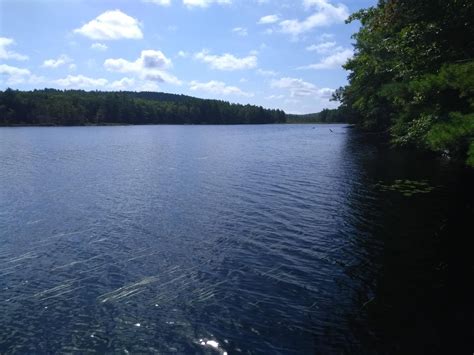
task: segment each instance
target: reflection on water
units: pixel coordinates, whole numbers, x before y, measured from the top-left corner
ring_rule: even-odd
[[[464,225],[473,217],[473,180],[469,173],[439,161],[386,151],[344,126],[269,125],[265,126],[162,126],[55,128],[0,128],[0,351],[4,353],[72,352],[173,353],[364,353],[436,352],[471,349],[472,332],[471,281],[473,272]]]

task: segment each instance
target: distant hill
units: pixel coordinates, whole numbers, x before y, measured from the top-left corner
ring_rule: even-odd
[[[111,124],[251,124],[282,123],[286,122],[286,114],[281,110],[274,110],[266,109],[260,106],[235,104],[224,101],[201,99],[189,96],[154,92],[131,92],[127,91],[115,92],[46,89],[29,91],[21,91],[8,89],[0,92],[0,125],[78,125]]]

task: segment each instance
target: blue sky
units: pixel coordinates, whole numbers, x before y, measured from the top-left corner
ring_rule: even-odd
[[[310,113],[338,105],[328,100],[333,90],[345,84],[347,74],[340,65],[352,55],[351,34],[357,31],[358,23],[344,24],[344,19],[354,11],[374,5],[376,0],[256,0],[61,0],[0,0],[0,90],[9,87],[22,90],[47,87],[62,89],[160,91],[260,105],[270,108],[280,108],[289,113]]]

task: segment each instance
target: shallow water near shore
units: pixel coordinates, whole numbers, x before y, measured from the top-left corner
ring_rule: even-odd
[[[0,353],[44,353],[48,352],[262,354],[394,353],[423,350],[427,353],[472,349],[472,263],[468,254],[469,234],[464,228],[472,218],[473,194],[471,174],[446,161],[421,158],[411,154],[389,151],[365,141],[364,137],[346,125],[240,125],[227,126],[25,127],[0,129]]]

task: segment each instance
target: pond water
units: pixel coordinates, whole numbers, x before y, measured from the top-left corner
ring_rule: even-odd
[[[428,353],[472,349],[473,329],[472,295],[473,265],[469,245],[472,235],[466,227],[473,218],[473,174],[445,161],[385,150],[345,125],[244,125],[240,126],[171,126],[0,128],[0,353],[41,353],[52,352],[237,354]]]

